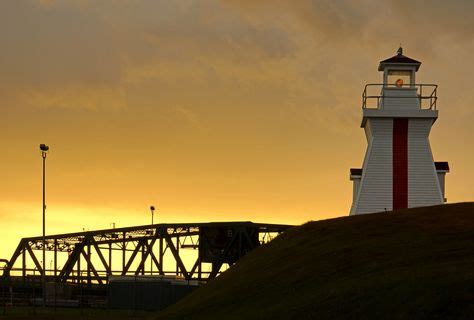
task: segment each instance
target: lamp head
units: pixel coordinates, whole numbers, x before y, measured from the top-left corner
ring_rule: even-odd
[[[40,144],[40,146],[39,146],[41,151],[43,152],[47,152],[49,149],[49,147],[48,146],[44,144]]]
[[[150,210],[153,211],[155,210],[155,207],[154,206],[150,206]]]

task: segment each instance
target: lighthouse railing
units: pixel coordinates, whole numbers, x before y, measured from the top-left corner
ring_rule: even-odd
[[[365,85],[362,95],[362,109],[383,109],[386,98],[407,99],[417,99],[419,102],[420,109],[435,110],[437,109],[437,84],[405,84],[401,85],[391,84],[371,84],[373,83]],[[395,94],[392,93],[401,93],[401,91],[397,92],[396,90],[412,90],[416,91],[416,96]],[[376,101],[376,106],[370,105],[372,101]],[[383,90],[387,88],[389,90]]]

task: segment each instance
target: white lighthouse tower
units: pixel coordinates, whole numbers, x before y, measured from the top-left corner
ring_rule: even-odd
[[[450,170],[447,162],[434,162],[429,142],[429,134],[432,126],[438,117],[438,110],[436,110],[437,92],[437,84],[416,84],[415,75],[422,63],[404,56],[400,46],[395,56],[380,62],[378,70],[383,72],[383,84],[366,84],[362,97],[362,110],[363,114],[361,127],[364,128],[368,144],[363,167],[350,170],[350,178],[353,182],[353,200],[350,213],[352,215],[440,204],[446,201],[444,189],[444,176]]]

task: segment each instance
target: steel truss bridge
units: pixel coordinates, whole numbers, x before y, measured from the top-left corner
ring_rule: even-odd
[[[231,265],[248,252],[258,246],[271,240],[277,235],[291,227],[290,225],[267,224],[247,222],[218,222],[214,223],[197,223],[159,224],[51,235],[46,236],[44,243],[42,237],[22,238],[10,260],[3,260],[3,279],[13,277],[24,281],[28,278],[39,278],[45,275],[47,281],[56,282],[70,282],[105,285],[110,277],[116,275],[127,276],[133,275],[174,276],[188,280],[195,279],[205,281],[216,277],[224,264]],[[36,254],[42,251],[44,246],[47,255],[46,271]],[[183,259],[183,249],[194,249],[194,260],[188,261],[192,254]],[[203,264],[210,264],[210,271],[203,270]],[[165,269],[165,264],[172,264],[172,269]]]

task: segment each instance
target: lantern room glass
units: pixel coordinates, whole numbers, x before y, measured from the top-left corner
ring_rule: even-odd
[[[410,70],[388,70],[387,74],[386,85],[386,86],[398,88],[405,88],[410,87],[414,84],[413,77],[413,72]]]

